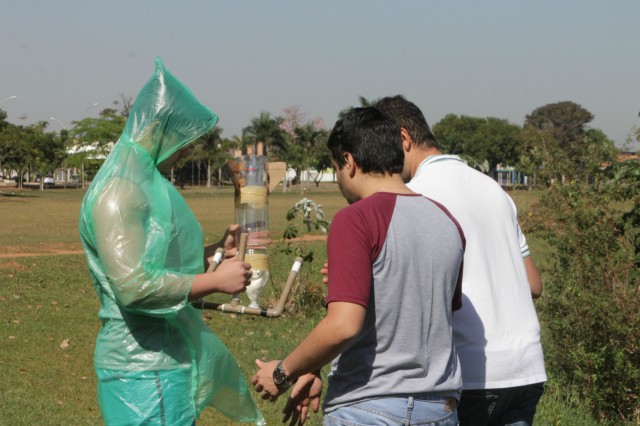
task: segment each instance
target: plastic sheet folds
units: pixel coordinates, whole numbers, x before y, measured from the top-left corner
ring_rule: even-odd
[[[200,225],[179,192],[161,174],[158,167],[216,125],[217,116],[194,97],[190,90],[166,70],[158,57],[155,72],[135,100],[122,135],[94,179],[82,203],[79,225],[81,238],[96,291],[101,303],[99,314],[102,324],[96,343],[94,363],[99,375],[99,400],[104,418],[126,418],[142,423],[157,415],[185,417],[172,424],[186,423],[195,410],[198,415],[207,405],[211,405],[233,420],[261,424],[264,420],[251,397],[245,378],[231,353],[203,321],[200,313],[190,306],[187,299],[196,274],[203,273],[204,240]],[[150,377],[162,384],[157,395],[145,387]],[[189,397],[186,403],[172,400],[172,395],[183,394],[185,388]]]

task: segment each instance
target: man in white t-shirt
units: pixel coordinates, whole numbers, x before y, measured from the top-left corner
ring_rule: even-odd
[[[540,296],[542,289],[541,280],[518,222],[516,208],[512,200],[496,181],[468,166],[456,155],[443,155],[419,107],[400,96],[381,99],[376,107],[399,125],[405,158],[403,178],[411,189],[443,204],[459,222],[467,239],[462,286],[463,306],[454,317],[454,343],[459,356],[463,383],[462,397],[458,409],[460,425],[531,425],[546,379],[539,324],[532,299]]]

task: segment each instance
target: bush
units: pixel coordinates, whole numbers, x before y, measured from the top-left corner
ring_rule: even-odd
[[[604,420],[622,419],[631,422],[640,420],[638,393],[640,389],[640,311],[638,302],[640,294],[639,252],[640,182],[639,166],[638,162],[612,167],[589,183],[582,181],[552,186],[541,199],[537,224],[531,224],[543,232],[547,241],[555,251],[555,258],[545,279],[545,298],[539,306],[540,316],[547,334],[545,338],[545,357],[548,369],[560,384],[588,401],[594,415]]]
[[[318,272],[326,260],[326,251],[323,239],[321,243],[310,241],[304,236],[305,232],[309,233],[315,231],[325,235],[328,231],[331,222],[324,219],[324,213],[322,205],[304,197],[286,212],[287,225],[283,233],[282,239],[276,247],[276,251],[288,255],[301,256],[309,267],[315,268]],[[313,312],[324,308],[324,301],[326,293],[326,288],[318,274],[307,274],[304,270],[293,290],[294,297],[288,309],[293,312]],[[315,279],[308,279],[313,275]]]

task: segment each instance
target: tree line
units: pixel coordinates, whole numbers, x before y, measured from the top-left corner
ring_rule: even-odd
[[[618,150],[613,142],[601,130],[590,128],[589,124],[594,118],[593,114],[576,103],[566,101],[541,106],[525,117],[524,125],[520,126],[503,119],[492,117],[482,118],[449,114],[432,126],[443,152],[459,155],[485,173],[493,174],[499,164],[512,166],[541,184],[560,179],[564,181],[572,179],[578,171],[592,170],[615,160]],[[113,107],[102,110],[97,118],[86,118],[72,122],[72,128],[58,132],[49,131],[47,120],[25,126],[12,124],[6,121],[7,113],[0,109],[0,175],[7,176],[11,173],[20,176],[44,175],[60,167],[83,169],[90,180],[121,134],[131,107],[131,99],[121,95],[121,101],[115,101]],[[177,174],[189,163],[205,169],[207,187],[222,180],[222,168],[234,151],[263,142],[269,161],[283,161],[295,170],[297,178],[306,169],[323,170],[331,166],[330,155],[325,145],[329,132],[320,119],[308,120],[297,105],[284,109],[281,115],[275,116],[263,111],[243,129],[240,136],[223,137],[223,128],[217,127],[196,142],[190,156],[178,165]],[[360,106],[374,105],[375,101],[360,97]],[[554,168],[549,167],[550,160],[554,162]],[[346,112],[348,108],[340,112],[340,116]]]

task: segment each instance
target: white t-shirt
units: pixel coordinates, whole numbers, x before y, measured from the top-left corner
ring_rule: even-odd
[[[543,354],[540,339],[540,327],[533,303],[523,258],[529,255],[529,248],[518,224],[516,207],[505,191],[492,179],[468,166],[456,156],[450,155],[429,156],[422,162],[415,176],[408,185],[414,191],[422,194],[444,205],[460,223],[466,238],[462,287],[462,309],[456,312],[453,323],[455,347],[458,353],[462,372],[463,389],[493,389],[514,387],[546,381]]]

